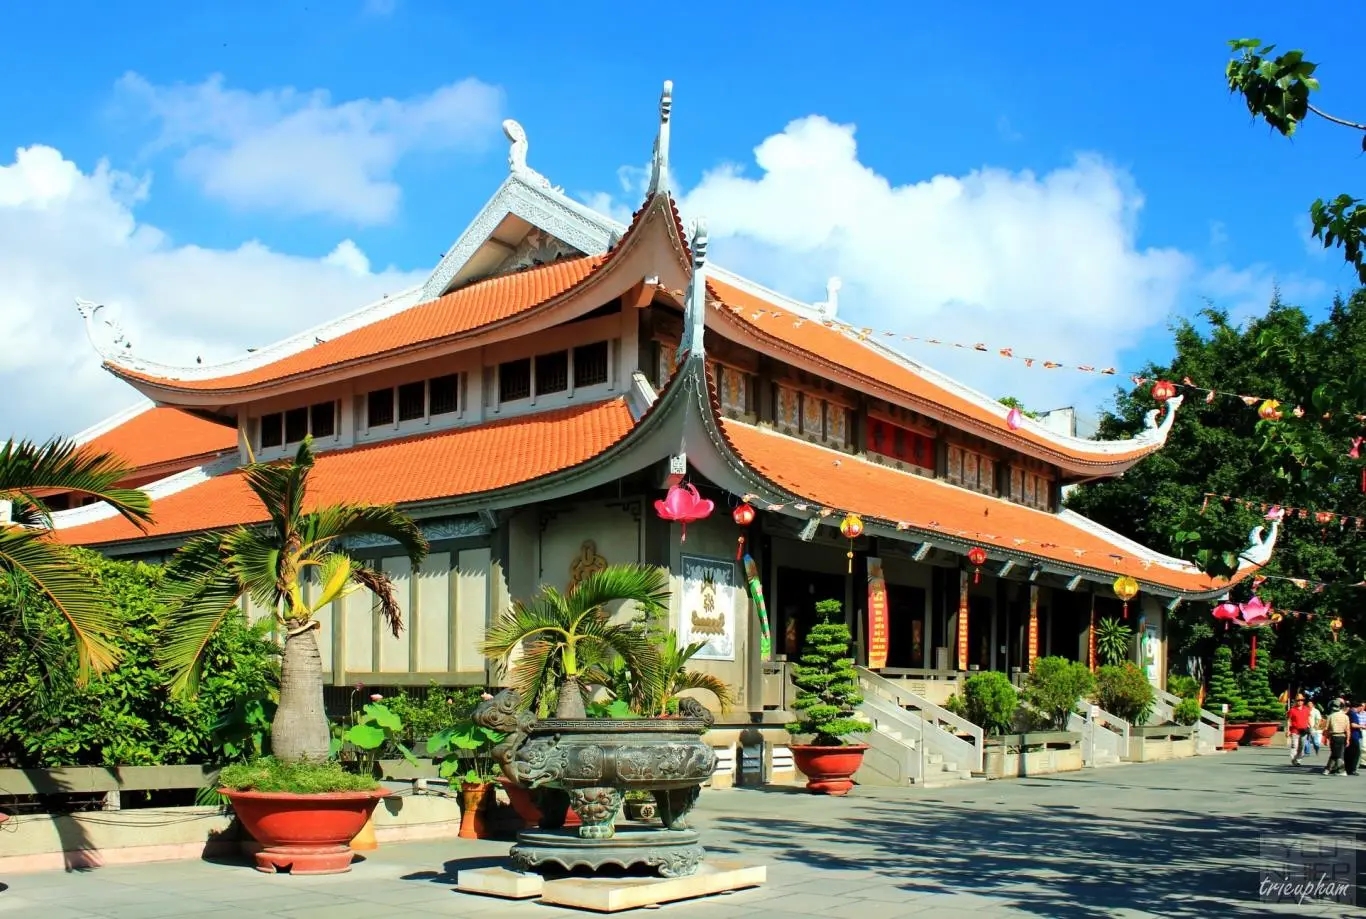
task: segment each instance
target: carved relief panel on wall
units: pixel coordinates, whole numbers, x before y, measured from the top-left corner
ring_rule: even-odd
[[[608,563],[597,551],[596,543],[592,540],[585,540],[581,545],[579,553],[570,564],[570,577],[567,587],[567,592],[572,592],[584,580],[593,574],[604,570],[608,567]]]
[[[784,433],[795,434],[800,431],[800,394],[795,390],[787,387],[777,386],[774,410],[775,420],[775,426]]]
[[[749,376],[742,371],[725,365],[719,365],[716,374],[722,411],[728,416],[733,418],[748,414],[748,390]]]

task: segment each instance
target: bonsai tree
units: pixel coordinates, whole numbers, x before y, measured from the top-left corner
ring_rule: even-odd
[[[161,657],[176,692],[193,693],[197,688],[207,642],[230,616],[239,615],[238,603],[246,595],[272,612],[283,636],[279,703],[270,727],[272,756],[284,763],[324,763],[330,756],[331,731],[325,712],[315,614],[350,591],[362,587],[374,593],[379,611],[396,637],[402,630],[401,614],[393,584],[383,572],[367,567],[347,553],[341,541],[352,535],[380,535],[399,543],[416,568],[427,554],[427,542],[414,522],[392,506],[336,504],[305,511],[308,479],[315,462],[309,439],[303,440],[292,462],[248,465],[241,474],[269,517],[268,523],[254,527],[241,526],[192,538],[171,560],[162,588],[171,623]],[[312,579],[318,587],[310,603],[303,595],[304,579]]]
[[[831,622],[831,616],[842,613],[842,602],[829,599],[816,602],[816,613],[822,620],[812,628],[806,637],[800,663],[793,668],[793,682],[798,690],[793,705],[799,719],[785,726],[790,733],[798,735],[814,735],[813,746],[839,747],[846,745],[848,735],[866,732],[869,725],[854,717],[854,710],[863,700],[858,691],[858,681],[853,658],[848,654],[852,638],[849,630],[842,620]]]
[[[993,671],[985,671],[973,675],[966,680],[963,687],[963,701],[967,719],[981,727],[988,734],[1005,734],[1011,731],[1019,704],[1018,696],[1015,688],[1004,674]]]
[[[1060,656],[1037,658],[1026,682],[1022,696],[1026,703],[1046,716],[1057,730],[1065,729],[1070,715],[1076,710],[1078,702],[1093,695],[1096,688],[1095,677],[1086,665]]]
[[[1241,694],[1251,712],[1252,720],[1259,722],[1279,722],[1285,719],[1285,708],[1271,688],[1268,680],[1270,657],[1267,651],[1263,650],[1257,653],[1257,667],[1244,669],[1240,675],[1239,686]]]
[[[1106,617],[1098,623],[1096,632],[1097,652],[1103,665],[1120,665],[1129,658],[1129,649],[1133,634],[1130,628],[1114,617]]]
[[[1117,665],[1108,665],[1100,668],[1097,680],[1097,702],[1102,708],[1135,725],[1143,725],[1151,715],[1155,699],[1155,692],[1144,671],[1132,661]]]
[[[1252,712],[1240,692],[1232,668],[1232,650],[1226,646],[1220,646],[1216,651],[1210,678],[1206,704],[1218,713],[1226,703],[1228,707],[1225,717],[1227,721],[1236,723],[1249,721],[1252,717]]]
[[[512,686],[542,718],[548,713],[551,698],[557,696],[555,714],[558,719],[586,718],[584,694],[590,668],[604,657],[618,657],[638,682],[645,698],[663,698],[658,651],[638,621],[616,623],[606,607],[621,600],[634,603],[638,613],[648,618],[667,608],[669,584],[667,571],[646,565],[612,565],[589,575],[567,594],[547,585],[531,600],[517,602],[498,616],[487,631],[480,652],[502,664]],[[513,663],[512,658],[520,649],[522,655]]]
[[[91,452],[68,441],[55,440],[39,445],[30,442],[8,440],[0,450],[0,570],[6,578],[23,583],[48,599],[68,624],[77,657],[77,680],[82,683],[94,674],[106,673],[114,667],[120,655],[112,638],[120,629],[118,606],[72,557],[69,547],[50,538],[51,510],[44,498],[56,492],[71,492],[103,501],[140,529],[151,519],[151,500],[145,492],[117,486],[132,470],[112,454]],[[57,648],[51,647],[20,604],[0,612],[0,622],[19,633],[34,652],[40,666],[51,664]]]

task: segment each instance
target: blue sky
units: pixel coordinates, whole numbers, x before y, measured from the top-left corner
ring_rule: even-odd
[[[36,161],[0,180],[0,238],[28,247],[0,307],[28,356],[0,364],[0,381],[37,380],[44,397],[0,410],[6,430],[36,436],[78,429],[131,397],[100,375],[70,305],[72,297],[117,301],[125,322],[164,360],[231,356],[352,308],[429,270],[506,174],[500,118],[515,117],[528,129],[531,163],[571,193],[617,210],[638,204],[635,168],[648,161],[660,81],[675,80],[673,167],[686,213],[706,209],[719,260],[798,297],[821,300],[826,274],[845,277],[841,316],[881,327],[1059,351],[1059,358],[1131,366],[1162,353],[1167,319],[1199,309],[1203,296],[1238,313],[1264,303],[1272,282],[1317,312],[1355,276],[1307,240],[1306,206],[1316,196],[1361,190],[1363,163],[1354,137],[1315,123],[1291,144],[1252,123],[1222,83],[1226,39],[1249,35],[1304,49],[1321,65],[1324,108],[1366,116],[1365,75],[1351,67],[1366,8],[1349,5],[1329,16],[1285,16],[1283,4],[1050,4],[1048,16],[1012,4],[759,4],[663,11],[605,3],[473,5],[411,0],[313,2],[16,4],[0,37],[0,79],[9,88],[0,119],[0,170],[16,165],[15,149],[52,148],[68,182],[44,199]],[[1095,408],[1105,391],[1080,374],[1038,382],[1039,374],[909,345],[911,353],[991,392]],[[898,245],[917,251],[939,238],[957,240],[968,254],[943,278],[924,275],[954,258],[954,246],[902,270]],[[349,278],[324,259],[345,239],[364,255]],[[814,171],[844,169],[823,199],[800,163],[819,162]],[[302,162],[316,131],[329,136],[327,170]],[[792,230],[789,204],[835,213]],[[856,126],[857,153],[842,159],[846,125]],[[754,148],[780,134],[764,167]],[[778,160],[798,179],[779,182]]]

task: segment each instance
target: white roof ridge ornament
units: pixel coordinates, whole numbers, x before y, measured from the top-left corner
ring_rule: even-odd
[[[842,287],[842,279],[836,276],[832,276],[827,280],[826,289],[827,296],[825,301],[814,305],[821,315],[833,319],[837,314],[839,303],[839,292]]]
[[[119,357],[128,357],[123,352],[131,350],[131,345],[117,320],[111,318],[97,321],[98,314],[106,305],[76,297],[75,301],[77,309],[83,319],[88,340],[92,346],[103,359],[114,361]]]
[[[1256,526],[1249,533],[1249,547],[1240,554],[1239,571],[1249,568],[1258,568],[1267,564],[1270,559],[1278,538],[1280,519],[1272,520],[1270,532],[1268,535],[1263,526]]]
[[[527,164],[528,139],[525,129],[516,119],[505,119],[502,123],[503,131],[510,144],[508,158],[509,170],[511,174],[516,175],[544,188],[551,188],[550,181]]]
[[[652,196],[659,193],[669,191],[668,173],[669,169],[670,123],[671,118],[673,81],[664,80],[659,106],[659,125],[652,158],[651,175],[647,195]]]
[[[708,242],[705,220],[700,218],[696,221],[691,243],[693,272],[685,295],[684,314],[684,327],[677,358],[682,360],[685,354],[694,358],[704,357],[705,314],[707,305],[706,286],[706,258]]]

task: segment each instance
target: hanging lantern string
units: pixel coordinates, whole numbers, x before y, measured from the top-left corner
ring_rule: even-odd
[[[1023,537],[1007,537],[987,532],[948,528],[936,521],[932,520],[922,524],[915,524],[916,528],[932,530],[963,542],[987,542],[1001,548],[1030,552],[1029,548],[1071,552],[1079,564],[1082,559],[1099,560],[1103,559],[1116,568],[1127,562],[1136,562],[1145,570],[1149,570],[1156,564],[1155,560],[1116,552],[1103,554],[1094,550],[1048,541],[1038,541]],[[858,520],[859,534],[864,531],[863,520],[853,513],[806,502],[774,503],[765,502],[757,495],[747,494],[741,498],[746,503],[776,512],[789,508],[822,519],[838,516],[843,518],[854,517]],[[1252,579],[1254,587],[1268,579],[1291,582],[1296,586],[1320,592],[1329,588],[1366,588],[1366,580],[1351,583],[1345,581],[1325,582],[1300,577],[1257,574]],[[892,521],[898,531],[912,530],[912,524],[904,521]],[[1211,579],[1214,584],[1221,579]],[[1091,565],[1094,570],[1103,570]]]

